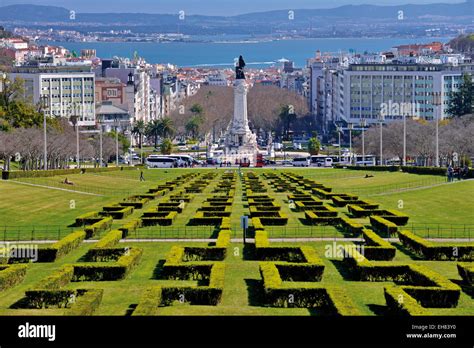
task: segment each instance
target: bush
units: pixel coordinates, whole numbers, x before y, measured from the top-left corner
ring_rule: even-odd
[[[118,244],[122,238],[122,231],[118,230],[113,230],[109,232],[96,243],[93,247],[94,248],[99,248],[97,249],[104,248],[110,248]]]
[[[95,219],[94,220],[98,218],[99,214],[98,212],[88,212],[90,213],[83,214],[77,217],[75,221],[76,221],[76,226],[83,226],[87,224],[91,219]]]
[[[6,265],[0,266],[0,292],[14,286],[22,282],[26,274],[28,266],[20,264],[13,265]]]
[[[159,215],[157,216],[152,216],[154,217],[146,216],[145,215],[141,218],[141,222],[142,226],[152,226],[157,225],[164,226],[168,226],[172,225],[173,222],[177,216],[178,213],[175,211],[168,211],[170,212],[160,213],[152,213],[155,215]]]
[[[153,316],[158,314],[158,308],[162,301],[162,288],[158,286],[154,286],[146,290],[143,295],[140,301],[135,309],[132,314],[132,316]]]
[[[395,256],[396,252],[396,248],[376,234],[376,233],[368,229],[363,229],[362,233],[366,244],[364,247],[364,256],[369,260],[381,260],[388,261],[392,260]]]
[[[110,229],[113,223],[113,221],[112,217],[104,217],[104,218],[97,222],[91,225],[84,228],[84,230],[86,234],[86,238],[88,239],[94,236],[98,233],[105,230]]]
[[[309,211],[305,211],[305,215],[306,221],[308,224],[315,225],[336,225],[340,224],[340,218],[336,216],[321,216],[320,217],[319,212]]]
[[[71,307],[71,309],[66,312],[67,315],[72,316],[89,316],[93,314],[99,306],[102,300],[104,289],[89,289],[85,290],[79,289],[76,291],[78,292],[76,300]]]
[[[388,286],[384,288],[384,294],[386,301],[387,306],[390,312],[396,315],[413,316],[423,316],[430,315],[430,312],[418,304],[416,300],[405,292],[402,288],[395,286]]]
[[[342,230],[346,233],[352,236],[358,236],[362,233],[363,227],[363,225],[349,218],[343,216],[339,218],[339,225]]]
[[[118,205],[120,206],[109,206],[103,207],[103,211],[98,214],[101,216],[109,216],[113,218],[114,219],[122,219],[132,214],[133,212],[133,207],[129,206],[130,207],[125,207]]]
[[[231,239],[231,231],[226,229],[221,229],[218,235],[218,237],[216,243],[216,247],[221,248],[226,248],[229,246]]]
[[[370,216],[370,223],[372,227],[374,230],[387,236],[389,236],[393,235],[397,233],[398,229],[396,224],[380,216]]]
[[[56,250],[54,261],[64,256],[81,245],[81,244],[86,237],[86,231],[78,231],[70,234],[53,244],[52,243],[51,249]]]
[[[398,237],[401,243],[408,249],[427,260],[436,260],[440,261],[447,260],[452,260],[467,261],[474,260],[474,243],[452,243],[440,245],[437,245],[420,237],[409,231],[405,230],[401,231],[398,231]]]
[[[51,275],[45,278],[40,281],[35,285],[35,289],[52,290],[59,290],[60,288],[65,286],[71,282],[74,274],[74,268],[70,265],[66,265]]]
[[[137,231],[142,225],[142,220],[140,219],[135,219],[131,220],[118,229],[119,230],[122,232],[122,238],[126,238],[129,234]]]
[[[465,282],[469,285],[474,285],[474,264],[470,263],[458,263],[457,266],[458,272],[459,274]]]

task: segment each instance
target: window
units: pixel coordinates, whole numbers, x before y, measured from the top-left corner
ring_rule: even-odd
[[[107,97],[117,97],[118,95],[118,90],[116,89],[107,89]]]

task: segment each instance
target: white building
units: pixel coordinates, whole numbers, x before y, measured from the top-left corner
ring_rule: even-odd
[[[91,71],[90,66],[78,65],[52,65],[40,63],[16,67],[10,75],[10,79],[20,78],[24,80],[25,93],[25,97],[29,98],[33,103],[37,104],[42,103],[45,112],[50,116],[70,118],[73,116],[78,116],[78,124],[81,126],[95,126],[95,75]]]

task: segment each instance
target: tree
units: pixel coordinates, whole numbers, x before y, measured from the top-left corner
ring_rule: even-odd
[[[166,138],[161,144],[160,146],[160,150],[161,154],[166,155],[167,155],[171,154],[172,150],[172,143],[170,139]]]
[[[297,116],[294,112],[294,107],[291,105],[283,105],[280,110],[279,117],[282,124],[283,134],[285,139],[288,140],[289,138],[289,133],[291,129],[292,124],[294,123],[297,117]]]
[[[188,121],[186,124],[185,128],[187,134],[191,135],[191,136],[193,140],[197,139],[197,138],[199,134],[199,130],[202,123],[202,118],[199,116],[192,116]]]
[[[473,113],[473,106],[474,98],[473,100],[474,92],[474,87],[471,76],[468,74],[463,74],[463,81],[458,91],[451,93],[448,105],[447,113],[453,117],[459,117],[468,114]]]
[[[202,115],[204,114],[204,110],[201,104],[196,103],[192,105],[190,109],[191,112],[196,115]]]
[[[138,138],[139,147],[140,149],[142,148],[143,140],[143,136],[145,133],[146,126],[143,120],[139,120],[135,122],[132,129],[132,134],[134,134],[136,138]]]
[[[317,132],[314,132],[312,137],[309,139],[308,146],[308,151],[310,154],[311,155],[318,155],[320,150],[321,145],[316,133]]]

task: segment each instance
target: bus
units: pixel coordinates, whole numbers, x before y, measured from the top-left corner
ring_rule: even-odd
[[[148,168],[174,168],[178,167],[177,160],[173,158],[167,157],[161,157],[152,155],[146,158],[146,162],[145,162]]]
[[[341,156],[341,158],[338,164],[347,165],[356,165],[375,166],[376,164],[376,156],[372,155],[364,155],[366,156],[352,154],[352,159],[349,154],[345,154]]]
[[[312,155],[314,156],[310,156],[310,166],[317,167],[332,167],[334,162],[334,161],[333,157],[324,155]]]
[[[308,167],[310,163],[309,158],[307,157],[296,157],[298,158],[293,158],[292,163],[293,166],[296,167]]]

